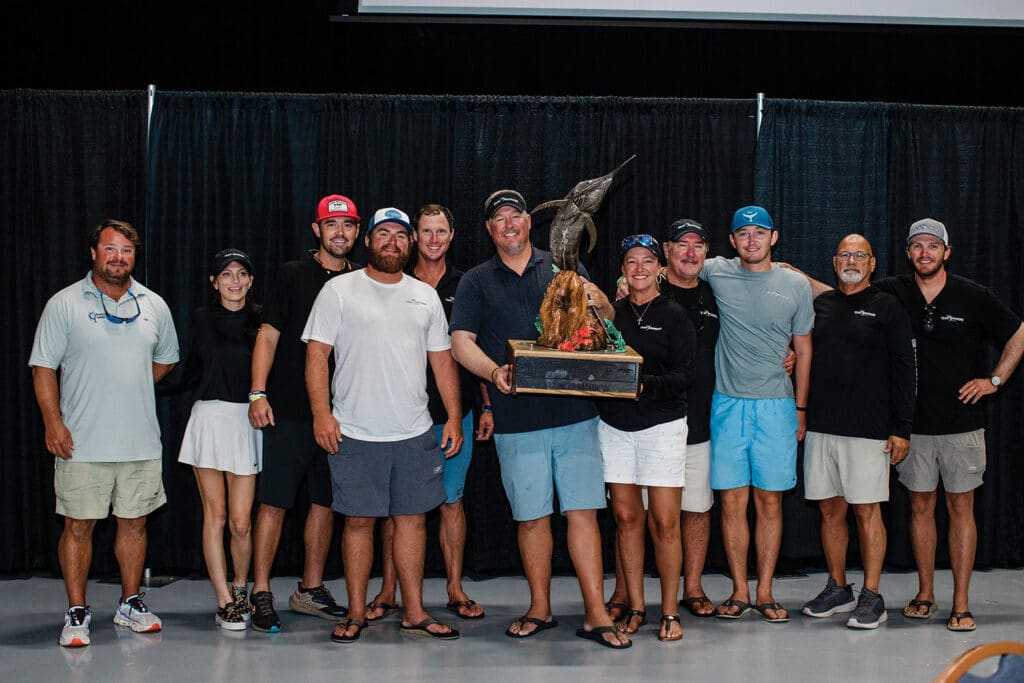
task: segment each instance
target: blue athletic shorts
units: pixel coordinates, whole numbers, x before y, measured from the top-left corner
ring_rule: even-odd
[[[711,489],[724,490],[752,485],[765,491],[784,491],[792,488],[796,485],[797,416],[793,398],[763,399],[737,398],[715,392],[712,399],[711,416]]]
[[[473,412],[465,414],[462,423],[462,429],[464,440],[461,449],[452,457],[445,459],[443,476],[446,498],[445,503],[455,503],[463,497],[466,478],[472,457],[474,439],[473,428]],[[436,438],[443,452],[447,445],[441,442],[444,424],[435,425]]]
[[[598,417],[569,425],[520,433],[494,434],[495,443],[501,470],[502,481],[516,521],[529,521],[550,515],[554,510],[553,496],[556,489],[561,511],[603,509],[606,505],[603,466],[597,434]]]

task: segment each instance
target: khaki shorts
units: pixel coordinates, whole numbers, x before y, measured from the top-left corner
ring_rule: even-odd
[[[898,465],[899,479],[910,491],[927,492],[937,490],[940,474],[946,493],[964,493],[979,487],[983,482],[983,476],[986,466],[984,428],[969,432],[943,435],[925,435],[911,434],[909,455]]]
[[[809,500],[821,500],[842,496],[849,504],[865,504],[889,501],[890,454],[883,452],[888,441],[810,432],[806,434],[804,458],[804,478],[805,498]]]
[[[167,502],[162,481],[162,460],[158,459],[126,462],[79,462],[55,458],[54,486],[56,497],[56,512],[66,517],[83,520],[107,518],[113,508],[113,515],[120,518],[129,519],[144,517]]]

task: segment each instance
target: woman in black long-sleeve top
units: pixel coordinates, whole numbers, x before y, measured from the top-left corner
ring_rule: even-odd
[[[179,462],[193,466],[203,507],[203,550],[209,576],[217,597],[216,623],[227,630],[244,630],[250,616],[247,598],[247,581],[252,553],[250,526],[257,474],[262,465],[262,434],[248,423],[251,352],[259,322],[259,307],[250,300],[253,278],[251,261],[245,253],[235,249],[227,249],[216,254],[211,265],[209,280],[215,293],[213,303],[195,311],[192,318],[190,344],[182,379],[183,388],[191,389],[194,403],[179,455]],[[234,582],[228,583],[223,534],[225,522],[229,522]]]
[[[618,623],[623,632],[634,633],[646,620],[643,586],[645,520],[643,489],[647,490],[652,537],[662,592],[662,619],[658,639],[677,640],[683,636],[676,603],[681,566],[680,503],[684,477],[686,436],[686,392],[691,380],[696,335],[684,309],[658,291],[657,278],[663,258],[659,242],[649,235],[633,235],[623,240],[621,250],[623,275],[630,294],[615,303],[615,323],[627,343],[643,357],[639,399],[612,399],[597,401],[600,417],[599,434],[606,481],[610,490],[612,511],[617,523],[617,548],[625,576],[629,607]]]

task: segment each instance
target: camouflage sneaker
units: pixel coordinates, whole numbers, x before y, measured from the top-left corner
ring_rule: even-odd
[[[217,608],[215,619],[217,625],[226,630],[237,631],[246,629],[246,621],[243,617],[235,602],[229,602],[223,607]]]
[[[231,585],[230,590],[235,607],[246,623],[250,622],[251,616],[251,610],[248,598],[247,586],[243,585],[241,586]]]
[[[346,616],[348,612],[347,608],[338,605],[328,588],[324,585],[313,588],[303,589],[300,581],[298,586],[289,599],[289,607],[294,611],[318,617],[326,620],[333,621]]]

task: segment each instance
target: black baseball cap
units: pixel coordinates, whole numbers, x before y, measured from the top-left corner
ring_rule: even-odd
[[[512,206],[521,212],[527,212],[527,208],[525,200],[521,194],[517,191],[509,189],[503,189],[492,193],[485,201],[484,208],[485,219],[488,220],[493,216],[495,212],[503,206]]]
[[[665,241],[672,242],[676,241],[686,234],[691,233],[698,235],[704,242],[709,242],[709,237],[703,225],[695,220],[687,218],[683,218],[676,221],[670,226],[666,234]]]

